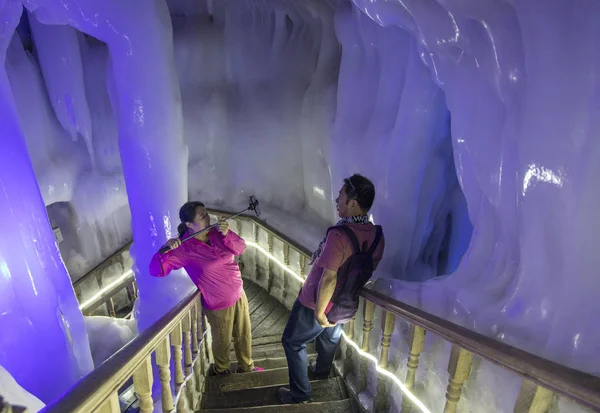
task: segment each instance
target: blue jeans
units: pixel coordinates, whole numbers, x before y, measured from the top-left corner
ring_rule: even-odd
[[[304,306],[297,299],[294,304],[282,337],[282,343],[285,351],[288,364],[291,395],[297,403],[310,399],[311,387],[308,376],[306,343],[315,340],[317,355],[316,374],[329,374],[341,336],[343,325],[339,324],[334,327],[326,328],[321,327],[314,315],[314,311]]]

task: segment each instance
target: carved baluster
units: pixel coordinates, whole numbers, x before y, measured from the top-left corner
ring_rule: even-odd
[[[395,316],[389,312],[385,312],[385,317],[383,321],[382,332],[382,339],[381,343],[382,347],[379,363],[379,366],[385,369],[388,365],[389,359],[388,355],[391,342],[391,338],[395,325]],[[378,384],[375,402],[375,412],[388,411],[388,403],[390,387],[390,379],[387,377],[380,374],[378,376]]]
[[[299,263],[300,271],[300,276],[303,278],[305,278],[306,258],[303,254],[300,254],[300,259]]]
[[[405,385],[408,390],[412,390],[414,386],[416,373],[420,355],[424,348],[426,334],[426,330],[419,326],[412,325],[409,351],[410,351],[407,366],[407,371]],[[412,404],[409,398],[403,395],[402,400],[402,413],[409,413],[412,408]]]
[[[353,354],[354,350],[351,345],[347,344],[346,347],[346,354],[343,363],[343,374],[345,378],[353,369]],[[355,321],[353,318],[347,325],[347,336],[351,341],[354,337],[354,331]]]
[[[290,262],[289,258],[290,248],[289,244],[287,242],[283,241],[283,254],[284,264],[288,267],[290,266]]]
[[[139,400],[140,412],[143,413],[153,413],[152,386],[153,382],[151,358],[149,355],[140,365],[133,374],[133,378],[134,390]]]
[[[182,367],[182,330],[181,323],[178,323],[170,334],[170,339],[173,350],[173,354],[175,366],[174,365],[175,385],[175,391],[178,392],[180,387],[184,380],[184,377]]]
[[[137,297],[137,289],[135,283],[135,282],[132,278],[132,280],[126,287],[128,297],[130,306],[131,305],[133,305]]]
[[[118,394],[119,393],[115,392],[110,395],[108,399],[107,399],[101,404],[99,408],[95,410],[95,413],[120,413],[121,411],[119,401]],[[17,413],[17,411],[13,409],[13,413]]]
[[[514,413],[544,413],[548,412],[552,404],[554,396],[553,392],[543,387],[537,385],[527,380],[523,380],[522,386],[516,403],[514,409]]]
[[[81,303],[82,301],[81,291],[81,287],[79,283],[78,285],[75,285],[74,288],[78,302]]]
[[[159,368],[159,374],[161,385],[161,395],[163,412],[167,412],[173,409],[173,401],[170,383],[171,379],[170,368],[170,361],[171,355],[169,338],[168,336],[159,343],[155,351],[156,359],[156,363]]]
[[[455,413],[459,402],[463,385],[469,376],[472,364],[472,354],[465,350],[457,346],[453,346],[448,367],[449,377],[449,382],[446,395],[447,400],[444,409],[444,413]]]
[[[195,303],[192,307],[190,311],[191,319],[191,344],[192,358],[195,359],[198,353],[198,320],[197,322],[198,315],[198,311],[197,309],[198,303]]]
[[[267,264],[267,290],[270,294],[271,293],[273,281],[274,279],[272,261],[271,259],[268,259]],[[273,255],[274,238],[272,233],[268,231],[267,238],[268,248],[268,252]]]
[[[103,285],[103,280],[99,271],[95,276],[97,282],[98,288],[99,286],[99,291],[102,291]],[[105,305],[107,313],[110,315],[110,311],[109,304],[108,302],[105,302]],[[91,315],[94,313],[90,312],[90,316]],[[99,305],[102,306],[102,304]]]
[[[379,364],[382,368],[387,368],[388,364],[388,358],[389,350],[391,342],[391,337],[393,333],[395,325],[395,315],[389,312],[385,312],[385,316],[382,337],[382,349]]]
[[[364,304],[364,313],[363,334],[363,338],[361,348],[362,351],[369,352],[369,339],[370,333],[373,329],[373,325],[372,321],[375,307],[374,303],[373,303],[365,299]]]
[[[133,291],[133,300],[135,301],[137,299],[138,295],[138,290],[137,285],[134,279],[131,284]]]
[[[191,320],[189,310],[182,320],[183,343],[184,349],[184,355],[185,377],[191,374],[192,357],[191,344]]]
[[[116,318],[116,314],[114,301],[112,297],[108,300],[107,305],[110,317]]]
[[[259,275],[259,262],[258,264],[259,256],[259,252],[256,248],[255,250],[254,257],[254,281],[258,283]],[[253,236],[254,242],[257,246],[259,242],[259,227],[257,223],[253,223]]]
[[[370,333],[373,328],[373,316],[375,307],[374,303],[364,299],[364,311],[363,334],[362,344],[360,348],[362,351],[369,352],[370,348]],[[365,358],[361,357],[359,362],[358,383],[360,392],[365,389],[367,385],[367,373],[369,362]]]

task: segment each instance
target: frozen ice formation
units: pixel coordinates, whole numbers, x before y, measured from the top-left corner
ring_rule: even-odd
[[[36,18],[28,18],[37,56],[41,67],[49,97],[57,117],[64,129],[69,132],[73,140],[77,140],[79,135],[84,138],[92,163],[94,162],[94,156],[92,144],[92,129],[90,112],[87,103],[79,44],[77,31],[69,26],[41,24]]]
[[[600,360],[594,351],[600,343],[600,336],[592,316],[600,311],[600,284],[595,280],[600,257],[595,250],[600,234],[596,225],[600,190],[595,183],[600,174],[598,130],[598,42],[600,38],[596,19],[600,5],[590,1],[529,1],[525,2],[405,1],[353,0],[358,9],[381,27],[357,32],[358,41],[367,41],[374,31],[384,36],[402,28],[414,38],[416,51],[433,79],[444,92],[451,117],[452,142],[457,175],[465,195],[474,232],[468,251],[455,272],[445,277],[420,284],[408,284],[396,281],[380,282],[381,288],[406,301],[497,338],[584,371],[600,374]],[[346,34],[366,23],[363,17],[354,16],[358,22],[339,28]],[[359,65],[343,55],[342,64]],[[369,109],[374,102],[373,97],[362,103]],[[390,118],[399,114],[390,110]]]
[[[0,240],[0,289],[2,296],[0,303],[0,363],[15,379],[22,386],[46,403],[58,396],[93,368],[86,332],[70,279],[59,253],[40,192],[29,155],[6,71],[2,69],[0,73],[0,114],[2,133],[2,149],[0,153],[0,226],[2,233]],[[10,40],[21,15],[22,7],[20,2],[9,1],[1,3],[0,12],[0,61],[4,61]]]
[[[111,56],[113,88],[111,101],[118,120],[119,148],[125,181],[133,183],[126,186],[131,216],[131,224],[134,241],[132,251],[135,261],[134,270],[140,295],[136,305],[138,328],[142,330],[157,320],[194,288],[184,271],[177,271],[164,279],[147,277],[147,263],[154,252],[169,238],[176,235],[177,211],[187,198],[187,148],[183,139],[183,127],[180,98],[173,56],[173,46],[170,19],[166,3],[161,1],[120,3],[115,1],[67,2],[69,5],[50,0],[29,0],[25,4],[42,24],[68,24],[107,44]],[[130,24],[135,19],[136,25]]]

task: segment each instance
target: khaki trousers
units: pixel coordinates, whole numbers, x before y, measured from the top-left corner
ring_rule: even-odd
[[[248,372],[254,370],[254,363],[252,359],[252,346],[251,325],[248,302],[244,291],[241,297],[233,306],[228,308],[214,311],[205,309],[205,313],[212,330],[212,349],[215,361],[215,365],[217,372],[224,372],[230,368],[230,348],[233,337],[234,347],[239,369]]]

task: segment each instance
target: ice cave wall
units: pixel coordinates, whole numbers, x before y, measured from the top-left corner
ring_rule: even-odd
[[[600,359],[593,354],[600,340],[592,315],[598,313],[600,285],[595,278],[600,259],[595,249],[600,237],[598,214],[600,190],[594,183],[599,176],[600,142],[597,138],[598,124],[598,72],[600,32],[596,20],[600,5],[592,1],[465,2],[461,1],[354,1],[356,8],[385,29],[399,26],[416,38],[420,57],[443,92],[452,117],[452,140],[457,173],[467,201],[469,215],[475,229],[469,249],[455,272],[447,277],[420,284],[409,285],[399,282],[382,282],[380,286],[403,300],[510,343],[579,369],[598,374],[600,370]]]

